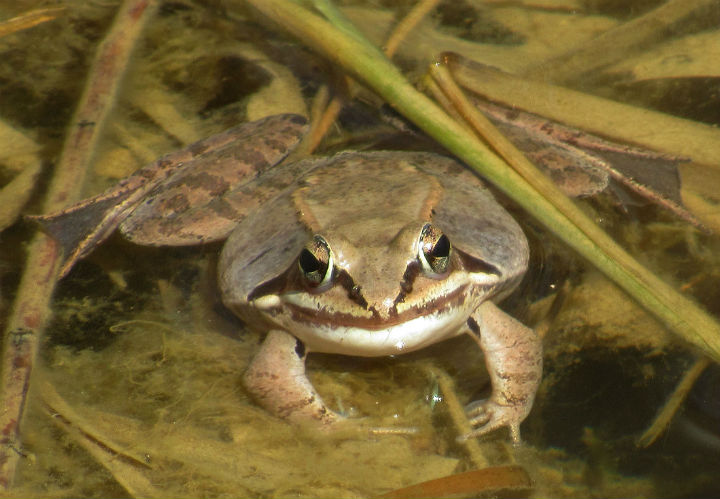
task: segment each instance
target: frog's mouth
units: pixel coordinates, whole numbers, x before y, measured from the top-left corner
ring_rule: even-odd
[[[284,302],[292,321],[310,326],[320,326],[342,328],[355,328],[367,330],[368,332],[388,329],[421,317],[441,317],[458,313],[462,314],[465,308],[464,304],[465,300],[474,301],[468,295],[467,290],[469,285],[465,283],[435,298],[427,300],[417,304],[395,303],[380,310],[373,305],[357,306],[350,307],[350,311],[336,309],[326,306],[318,306],[315,300],[306,300],[307,295],[302,297],[286,295]]]
[[[364,318],[308,309],[298,305],[289,305],[273,319],[305,343],[309,351],[367,356],[393,355],[412,351],[465,332],[464,326],[478,303],[466,295],[466,285],[440,299],[420,307],[412,308],[386,319],[379,317]]]
[[[493,292],[498,279],[489,277],[486,283],[469,280],[467,275],[458,275],[453,278],[418,291],[416,300],[412,301],[409,296],[403,300],[388,306],[382,311],[375,310],[371,304],[365,307],[352,300],[332,301],[326,296],[299,292],[282,294],[282,305],[266,312],[274,323],[302,340],[311,351],[366,356],[391,355],[412,351],[464,332],[467,319],[483,300]],[[338,308],[332,308],[334,303],[340,304]],[[335,298],[342,295],[335,293]]]

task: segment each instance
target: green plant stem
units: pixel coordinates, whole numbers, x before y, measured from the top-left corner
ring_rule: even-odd
[[[546,198],[539,194],[533,186],[485,146],[470,132],[450,117],[429,98],[416,90],[393,64],[368,42],[345,34],[323,19],[291,2],[283,0],[246,0],[256,9],[282,26],[303,42],[344,69],[353,76],[366,84],[409,119],[514,200],[581,255],[587,259],[670,328],[687,341],[696,345],[716,361],[720,361],[720,325],[696,304],[648,271],[619,246],[568,199],[560,193]],[[554,193],[553,187],[544,186]]]
[[[347,19],[331,0],[312,0],[313,7],[317,10],[336,28],[355,38],[362,43],[364,39],[364,35],[357,29],[355,25]]]

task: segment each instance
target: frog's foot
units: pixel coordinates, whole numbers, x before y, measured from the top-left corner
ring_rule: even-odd
[[[505,426],[509,428],[513,444],[517,445],[521,443],[520,434],[520,424],[527,414],[527,410],[524,406],[508,405],[502,405],[491,399],[471,403],[466,408],[470,424],[474,429],[458,438],[459,441],[464,441],[471,438],[479,437]]]
[[[281,330],[272,330],[268,334],[259,351],[251,363],[244,376],[244,383],[246,388],[260,405],[273,414],[289,421],[302,424],[313,423],[323,426],[334,425],[346,419],[327,407],[306,376],[305,371],[305,361],[307,353],[303,343],[291,335]]]
[[[506,314],[491,302],[484,302],[468,320],[468,328],[472,337],[477,341],[485,355],[486,366],[491,379],[493,390],[489,399],[471,405],[468,412],[472,426],[476,429],[460,438],[464,439],[483,435],[504,426],[509,427],[513,443],[520,444],[519,424],[529,415],[542,375],[542,344],[536,333]]]

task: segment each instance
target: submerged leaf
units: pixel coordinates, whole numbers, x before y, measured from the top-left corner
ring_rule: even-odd
[[[493,467],[470,471],[424,482],[383,494],[377,497],[387,499],[432,498],[461,497],[476,497],[480,495],[488,495],[499,496],[503,493],[513,492],[513,497],[526,497],[532,486],[532,482],[526,471],[522,467],[513,465]]]

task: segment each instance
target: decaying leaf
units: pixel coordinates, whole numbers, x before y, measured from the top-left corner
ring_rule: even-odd
[[[459,497],[475,497],[483,495],[501,496],[505,493],[512,492],[512,497],[527,497],[527,493],[532,487],[532,482],[526,471],[522,467],[513,465],[483,468],[424,482],[383,494],[377,497],[385,499],[436,498]]]
[[[10,19],[0,22],[0,38],[16,32],[31,28],[37,25],[54,19],[65,12],[65,6],[61,7],[56,7],[35,9]]]

